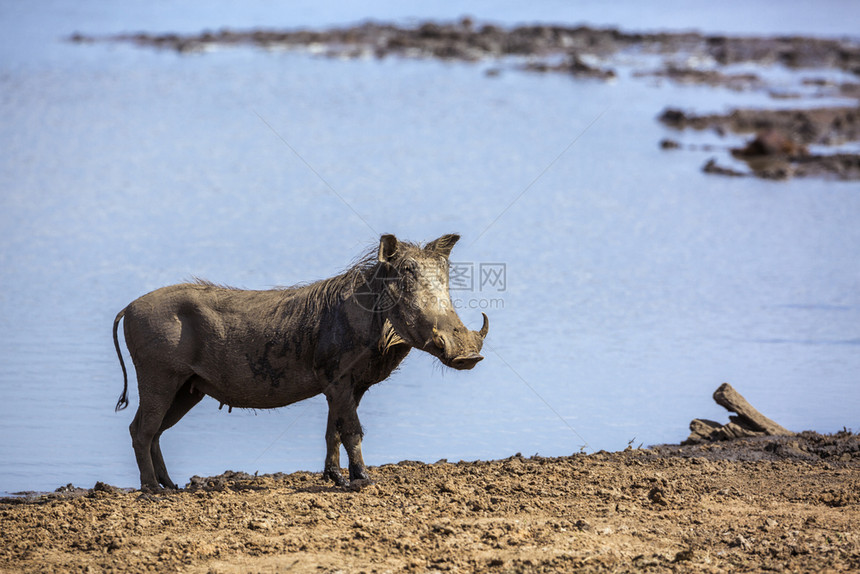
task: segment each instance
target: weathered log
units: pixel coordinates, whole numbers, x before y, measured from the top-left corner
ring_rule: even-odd
[[[715,392],[713,396],[717,403],[737,415],[729,417],[731,421],[723,425],[714,421],[702,419],[695,419],[690,422],[691,435],[681,444],[694,444],[708,441],[725,440],[744,437],[763,436],[790,436],[794,434],[772,420],[764,416],[756,409],[728,383],[724,383]]]
[[[715,392],[713,397],[716,402],[728,410],[737,414],[738,418],[732,417],[733,421],[745,428],[773,436],[790,436],[795,434],[762,414],[756,409],[728,383],[723,383]]]
[[[753,430],[744,425],[739,423],[737,417],[730,417],[731,421],[720,428],[718,438],[724,440],[728,440],[736,438],[740,438],[756,436],[765,436],[764,432]]]

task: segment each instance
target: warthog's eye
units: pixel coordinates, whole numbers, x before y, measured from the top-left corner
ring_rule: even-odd
[[[413,290],[415,285],[418,283],[418,265],[413,261],[405,261],[401,268],[402,286],[407,290]]]

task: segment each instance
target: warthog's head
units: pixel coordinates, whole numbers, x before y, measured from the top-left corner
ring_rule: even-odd
[[[393,234],[381,236],[378,254],[379,276],[383,278],[383,300],[388,303],[380,309],[392,325],[398,336],[411,346],[427,352],[437,357],[445,365],[458,369],[470,369],[483,359],[480,352],[489,327],[488,317],[483,313],[483,325],[479,331],[468,330],[457,315],[449,293],[449,254],[460,236],[452,234],[442,236],[423,247],[399,241]]]

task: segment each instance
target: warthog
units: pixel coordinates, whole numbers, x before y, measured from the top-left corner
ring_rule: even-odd
[[[448,257],[459,235],[444,235],[424,246],[398,241],[394,235],[381,235],[379,248],[342,274],[304,286],[260,291],[238,290],[200,281],[161,288],[136,299],[116,315],[112,334],[124,377],[124,387],[115,410],[127,407],[128,378],[117,335],[119,321],[124,317],[124,336],[137,373],[140,405],[129,427],[143,490],[175,489],[164,462],[159,443],[162,432],[173,426],[207,394],[231,408],[277,408],[323,393],[329,405],[323,477],[343,486],[347,484],[340,472],[340,444],[345,447],[349,460],[349,481],[369,479],[361,451],[362,430],[356,410],[367,388],[387,378],[413,347],[432,354],[450,368],[470,369],[483,358],[479,353],[489,328],[485,313],[480,331],[468,331],[456,314],[448,290]]]

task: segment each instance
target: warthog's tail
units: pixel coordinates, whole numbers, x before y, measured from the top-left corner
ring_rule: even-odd
[[[118,326],[120,321],[124,316],[126,309],[122,309],[117,315],[114,321],[113,328],[113,338],[118,358],[122,369],[124,386],[121,396],[120,396],[115,408],[115,412],[125,409],[129,403],[127,395],[128,386],[127,371],[122,355],[118,338]]]

